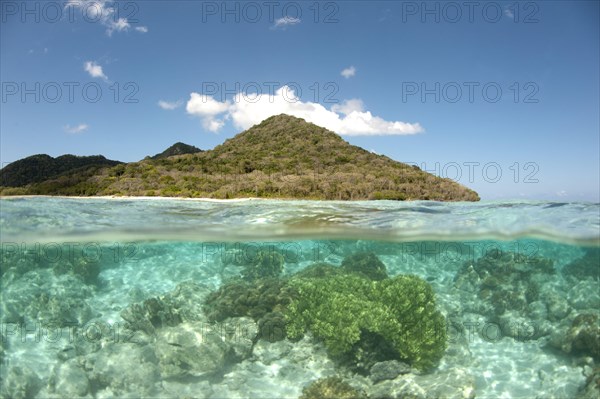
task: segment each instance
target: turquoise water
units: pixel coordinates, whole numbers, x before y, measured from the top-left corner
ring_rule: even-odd
[[[585,393],[587,380],[600,361],[599,204],[518,201],[469,203],[328,202],[251,200],[215,201],[157,199],[43,198],[0,199],[1,262],[1,397],[105,397],[296,398],[315,380],[335,375],[369,397],[443,397],[570,398]],[[413,356],[401,353],[382,332],[366,346],[368,334],[378,331],[368,312],[375,299],[364,297],[367,311],[343,317],[332,329],[332,340],[341,339],[355,320],[366,320],[348,356],[336,356],[316,324],[308,326],[302,337],[292,340],[285,336],[291,304],[278,301],[288,284],[313,265],[326,263],[340,271],[359,257],[367,265],[383,264],[384,280],[371,281],[364,275],[344,274],[342,278],[367,280],[376,298],[386,281],[400,281],[405,275],[414,275],[435,294],[435,310],[444,317],[436,328],[444,333],[444,348],[433,366],[422,370]],[[366,294],[348,294],[339,306],[350,312]],[[276,279],[255,278],[249,271],[268,272],[277,264]],[[425,341],[424,329],[404,333],[411,342]],[[322,305],[343,292],[333,287],[315,304]],[[323,326],[330,320],[323,309],[315,320]],[[394,313],[393,305],[386,303],[388,314]]]

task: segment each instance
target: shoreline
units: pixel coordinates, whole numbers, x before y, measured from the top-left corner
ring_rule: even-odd
[[[217,202],[239,202],[255,200],[271,200],[267,198],[250,197],[246,198],[220,199],[212,198],[201,198],[179,197],[149,196],[73,196],[51,195],[0,195],[0,200],[7,199],[39,198],[48,198],[71,199],[112,199],[117,200],[122,199],[151,200],[175,200],[194,201]]]

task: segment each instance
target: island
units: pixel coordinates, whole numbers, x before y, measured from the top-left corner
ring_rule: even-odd
[[[0,195],[123,196],[149,196],[226,199],[241,198],[262,198],[328,200],[402,200],[478,201],[480,196],[476,192],[448,178],[441,178],[421,170],[417,166],[405,164],[350,144],[337,134],[297,117],[282,114],[270,117],[210,150],[204,150],[178,142],[164,152],[137,162],[125,163],[108,160],[102,156],[80,157],[69,155],[53,158],[47,155],[34,155],[9,164],[0,170]]]

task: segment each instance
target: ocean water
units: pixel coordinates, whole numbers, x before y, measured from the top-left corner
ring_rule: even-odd
[[[597,392],[588,381],[598,377],[600,358],[600,204],[527,201],[460,203],[375,201],[371,202],[335,202],[256,200],[221,201],[135,198],[0,198],[0,237],[2,245],[0,272],[0,397],[62,398],[66,397],[255,398],[298,398],[313,381],[333,376],[369,397],[462,398],[570,398]],[[444,317],[438,328],[444,331],[444,347],[434,365],[423,369],[412,356],[381,348],[393,341],[382,335],[368,335],[376,328],[364,323],[347,357],[334,354],[328,342],[344,338],[349,324],[366,317],[372,300],[357,292],[343,295],[366,312],[347,315],[330,327],[329,341],[317,329],[331,320],[322,312],[300,337],[287,338],[291,302],[283,299],[287,284],[318,263],[348,273],[346,265],[383,265],[384,279],[372,281],[364,274],[344,274],[345,278],[359,278],[377,293],[386,281],[412,275],[433,291],[436,311]],[[418,328],[405,331],[405,338],[419,345],[426,333]],[[335,286],[313,305],[320,305],[339,294]]]

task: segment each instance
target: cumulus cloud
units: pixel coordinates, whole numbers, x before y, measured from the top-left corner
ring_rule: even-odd
[[[81,18],[89,22],[96,22],[106,27],[106,34],[111,37],[114,32],[119,32],[128,31],[131,27],[129,20],[124,17],[119,17],[120,14],[131,14],[131,12],[124,12],[118,9],[119,5],[113,0],[70,0],[65,3],[65,8],[79,9]],[[135,30],[145,34],[148,30],[146,26],[135,27]]]
[[[355,76],[356,72],[356,68],[354,66],[350,66],[350,67],[343,69],[340,74],[345,78],[348,79],[351,77]]]
[[[182,100],[178,100],[174,102],[170,102],[161,100],[158,102],[158,106],[161,108],[165,110],[173,110],[179,107],[183,104]]]
[[[70,134],[78,134],[88,130],[89,126],[90,125],[84,124],[80,124],[75,126],[71,126],[68,124],[63,127],[64,131]]]
[[[507,17],[511,19],[514,19],[514,13],[508,7],[504,9],[504,15]]]
[[[108,80],[108,78],[104,73],[102,68],[103,67],[99,65],[94,61],[86,61],[84,64],[84,70],[89,73],[90,76],[94,78],[100,78],[106,81]]]
[[[202,118],[204,128],[216,133],[223,127],[226,120],[230,119],[237,128],[246,129],[258,123],[271,116],[283,113],[298,117],[333,131],[341,135],[404,135],[420,133],[424,129],[417,123],[413,124],[399,121],[387,121],[365,110],[362,101],[358,99],[351,99],[335,105],[328,109],[318,103],[300,101],[293,89],[287,86],[282,86],[273,95],[267,94],[254,95],[250,96],[246,93],[239,93],[235,95],[232,101],[219,102],[210,96],[192,92],[186,106],[187,113]]]
[[[272,25],[272,29],[279,29],[277,28],[285,29],[289,26],[292,26],[300,23],[302,21],[298,18],[297,18],[286,16],[275,20],[273,27]]]
[[[360,112],[364,112],[364,105],[361,99],[357,99],[344,100],[341,104],[334,104],[330,109],[334,112],[339,113],[346,115],[348,115],[355,111]]]

